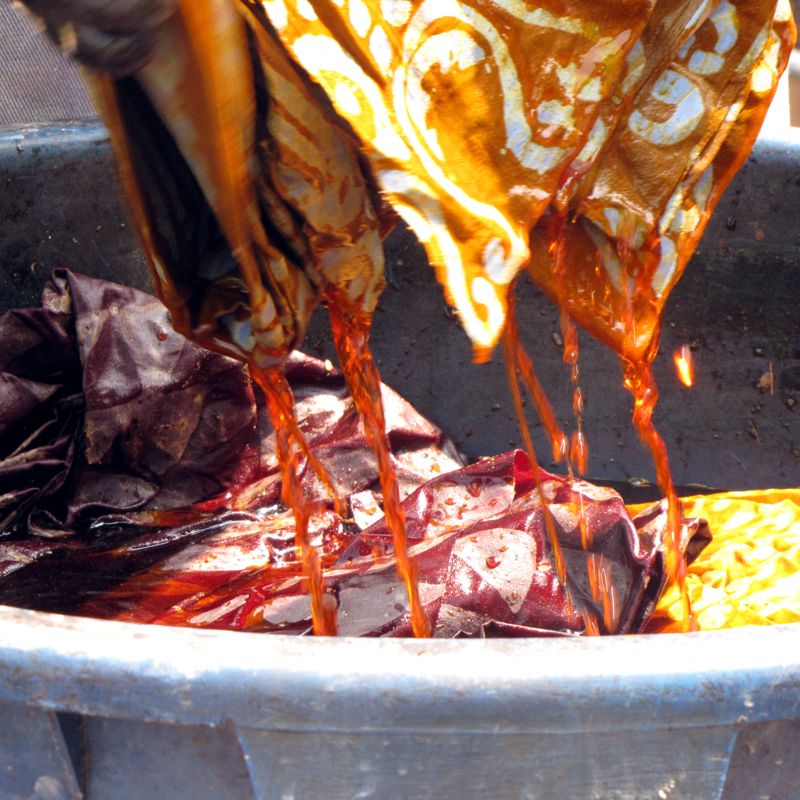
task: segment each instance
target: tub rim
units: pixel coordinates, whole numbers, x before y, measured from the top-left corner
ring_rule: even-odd
[[[165,627],[74,617],[1,606],[0,615],[0,700],[83,714],[146,719],[178,723],[219,725],[230,719],[245,727],[276,730],[354,730],[459,731],[466,733],[594,732],[636,728],[730,725],[800,717],[800,623],[693,633],[590,638],[459,640],[323,638]]]

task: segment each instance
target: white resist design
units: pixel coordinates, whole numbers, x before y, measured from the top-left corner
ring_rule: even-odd
[[[537,558],[535,541],[532,537],[511,529],[499,528],[491,531],[482,531],[474,538],[467,536],[460,538],[453,547],[452,556],[463,561],[500,595],[512,612],[516,613],[522,608],[534,578]]]
[[[505,325],[507,287],[526,266],[548,291],[545,248],[536,247],[531,261],[530,237],[543,233],[536,225],[551,203],[591,220],[566,247],[577,258],[597,258],[599,285],[579,288],[598,307],[629,291],[631,277],[613,249],[620,240],[636,252],[661,230],[663,262],[654,277],[653,290],[660,301],[678,277],[694,240],[699,236],[726,172],[708,170],[738,119],[748,88],[765,95],[773,85],[777,60],[788,44],[789,11],[785,0],[770,8],[766,0],[644,0],[626,16],[612,0],[574,0],[564,14],[559,3],[517,0],[325,0],[326,12],[315,20],[303,13],[307,0],[261,0],[287,48],[325,92],[359,138],[382,193],[420,238],[479,356],[488,355]],[[664,154],[663,184],[651,192],[652,176],[625,151],[643,142],[675,153]],[[630,173],[618,178],[624,164],[632,164]]]
[[[685,74],[669,69],[656,80],[651,92],[654,99],[662,103],[673,107],[673,112],[667,120],[657,121],[648,119],[641,110],[634,111],[629,118],[629,128],[633,133],[655,145],[662,146],[675,145],[685,140],[696,130],[706,113],[702,92],[694,80]]]

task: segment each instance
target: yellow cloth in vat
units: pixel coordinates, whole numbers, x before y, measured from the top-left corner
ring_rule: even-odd
[[[702,631],[730,627],[800,622],[800,489],[738,492],[683,499],[685,516],[705,518],[708,522],[713,539],[689,567],[686,581],[693,612]],[[651,631],[684,631],[683,607],[678,587],[673,585],[663,595],[649,625]]]

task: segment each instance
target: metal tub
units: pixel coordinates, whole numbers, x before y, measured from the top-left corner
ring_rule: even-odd
[[[76,798],[134,800],[296,800],[516,798],[684,798],[736,800],[800,798],[800,625],[693,634],[576,640],[407,641],[329,640],[159,628],[68,617],[1,607],[0,612],[0,800]],[[667,310],[660,378],[663,397],[657,419],[668,439],[677,482],[735,488],[797,485],[800,470],[800,240],[800,140],[762,142],[728,193]],[[60,265],[146,287],[148,278],[118,202],[105,132],[95,125],[0,132],[0,305],[34,304],[50,269]],[[502,451],[516,440],[501,364],[470,366],[467,340],[449,316],[417,245],[402,231],[387,242],[391,280],[376,320],[374,346],[386,380],[450,433],[470,456]],[[593,478],[615,481],[630,497],[649,491],[650,462],[629,428],[630,403],[619,386],[619,368],[603,349],[585,340],[582,372]],[[562,414],[568,414],[567,380],[553,338],[558,319],[550,304],[531,286],[521,292],[522,324],[542,378]],[[696,391],[681,390],[670,368],[668,353],[682,343],[693,343],[699,374]],[[307,345],[312,353],[330,354],[324,322],[313,323]],[[777,382],[774,396],[755,387],[771,361]]]

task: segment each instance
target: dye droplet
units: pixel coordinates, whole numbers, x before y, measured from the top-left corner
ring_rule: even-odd
[[[674,361],[678,377],[681,383],[688,388],[692,387],[694,383],[694,366],[692,352],[688,345],[684,345],[674,351]]]
[[[571,457],[575,470],[582,475],[586,474],[588,467],[588,447],[585,436],[580,430],[573,433],[571,451]]]
[[[486,557],[486,564],[489,569],[493,569],[499,566],[501,562],[500,559],[493,556]]]

